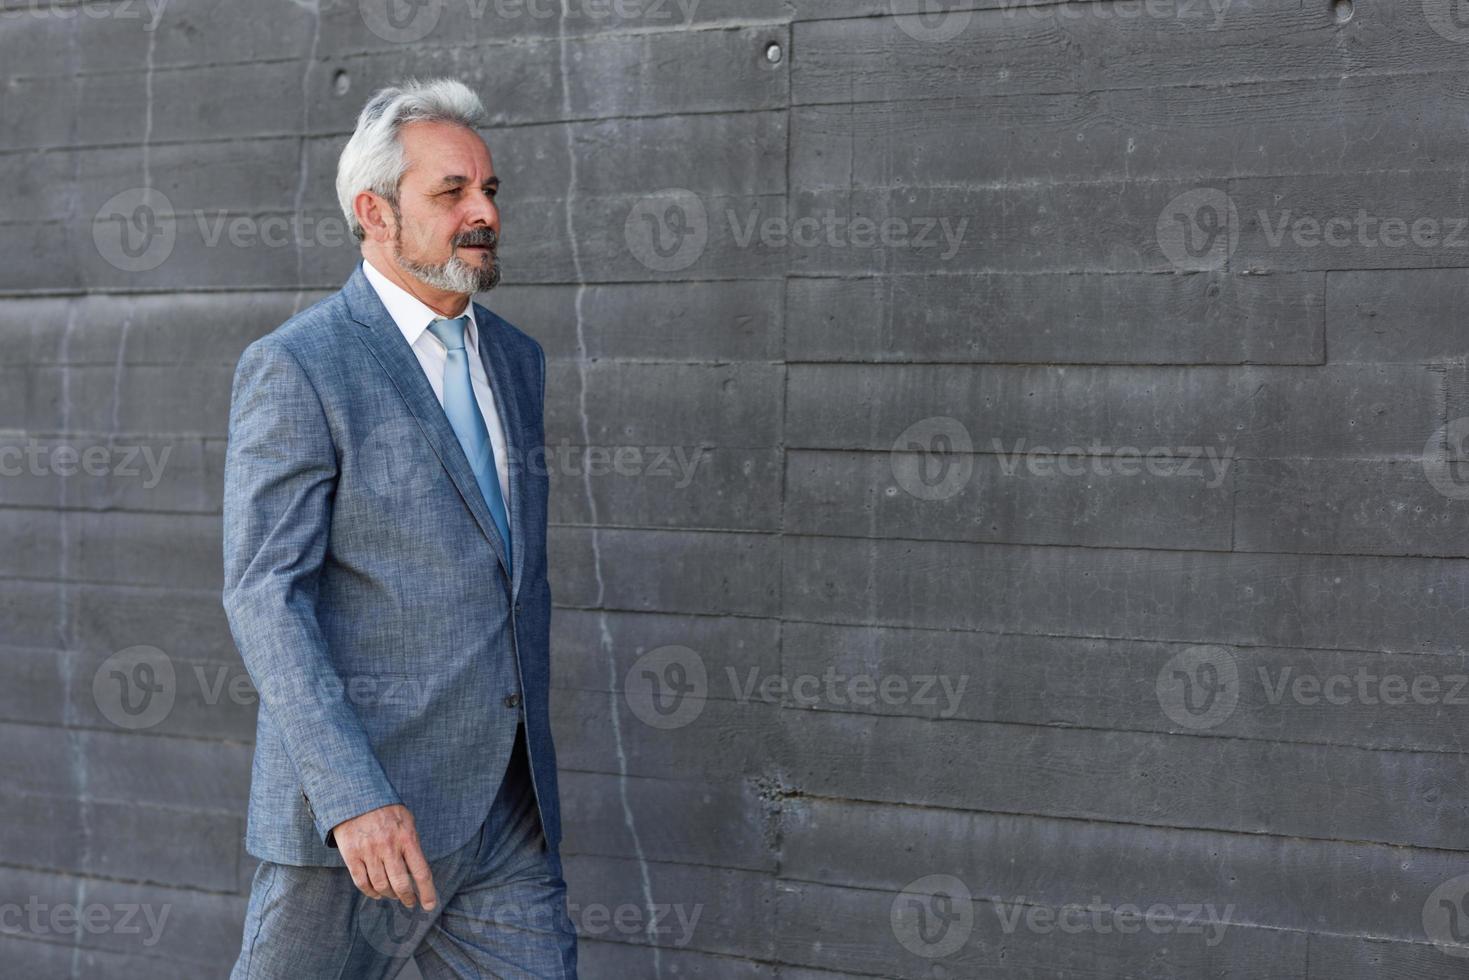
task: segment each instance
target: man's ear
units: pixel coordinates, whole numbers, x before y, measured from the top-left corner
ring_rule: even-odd
[[[397,231],[393,212],[387,201],[379,195],[370,191],[362,191],[354,198],[353,205],[354,213],[365,234],[367,241],[381,242],[391,240]]]

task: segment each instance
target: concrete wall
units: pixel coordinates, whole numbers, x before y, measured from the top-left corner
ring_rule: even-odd
[[[0,976],[222,978],[236,950],[251,862],[241,847],[254,709],[219,605],[221,469],[232,367],[244,345],[341,283],[351,267],[332,193],[335,158],[365,97],[402,75],[458,74],[485,95],[504,196],[506,284],[486,300],[547,347],[557,721],[570,881],[587,977],[1308,977],[1314,980],[1462,976],[1469,873],[1469,786],[1464,764],[1469,488],[1457,466],[1469,421],[1462,311],[1469,300],[1468,27],[1444,1],[1167,0],[1021,5],[966,1],[920,17],[921,0],[451,0],[389,11],[382,0],[179,0],[54,6],[6,0],[0,20],[0,523]]]

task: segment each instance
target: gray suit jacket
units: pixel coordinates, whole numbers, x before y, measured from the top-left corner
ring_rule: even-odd
[[[490,811],[522,718],[546,840],[554,850],[560,839],[559,801],[548,708],[550,595],[546,562],[547,478],[543,442],[545,353],[534,339],[476,303],[479,346],[507,437],[513,569],[505,568],[503,543],[460,445],[411,348],[367,281],[360,264],[342,290],[295,316],[245,350],[235,370],[225,471],[223,602],[235,642],[260,695],[246,849],[259,858],[293,865],[342,865],[329,831],[342,821],[381,806],[401,802],[413,812],[426,856],[433,860],[465,844]]]

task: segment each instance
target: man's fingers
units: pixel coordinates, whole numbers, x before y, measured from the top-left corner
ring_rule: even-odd
[[[423,906],[427,910],[433,910],[438,902],[430,868],[417,840],[413,840],[405,849],[403,856],[414,883]]]
[[[381,859],[372,854],[365,859],[365,863],[368,870],[369,879],[373,888],[376,893],[375,898],[384,898],[390,896],[392,892],[385,867]]]
[[[335,828],[338,845],[356,887],[367,897],[377,899],[396,899],[409,909],[421,904],[428,909],[436,908],[437,898],[430,870],[417,836],[412,815],[401,803],[376,809],[343,822]]]
[[[393,854],[388,857],[386,867],[388,877],[392,892],[405,907],[412,908],[416,905],[417,899],[413,889],[413,881],[401,854]]]
[[[380,896],[372,886],[367,870],[362,860],[355,858],[348,862],[348,869],[354,884],[363,894],[370,898],[379,898]]]

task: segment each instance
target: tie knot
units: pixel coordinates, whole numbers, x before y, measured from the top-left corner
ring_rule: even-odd
[[[443,343],[447,350],[463,349],[465,345],[465,334],[468,320],[468,316],[451,319],[436,319],[429,326],[430,332]]]

